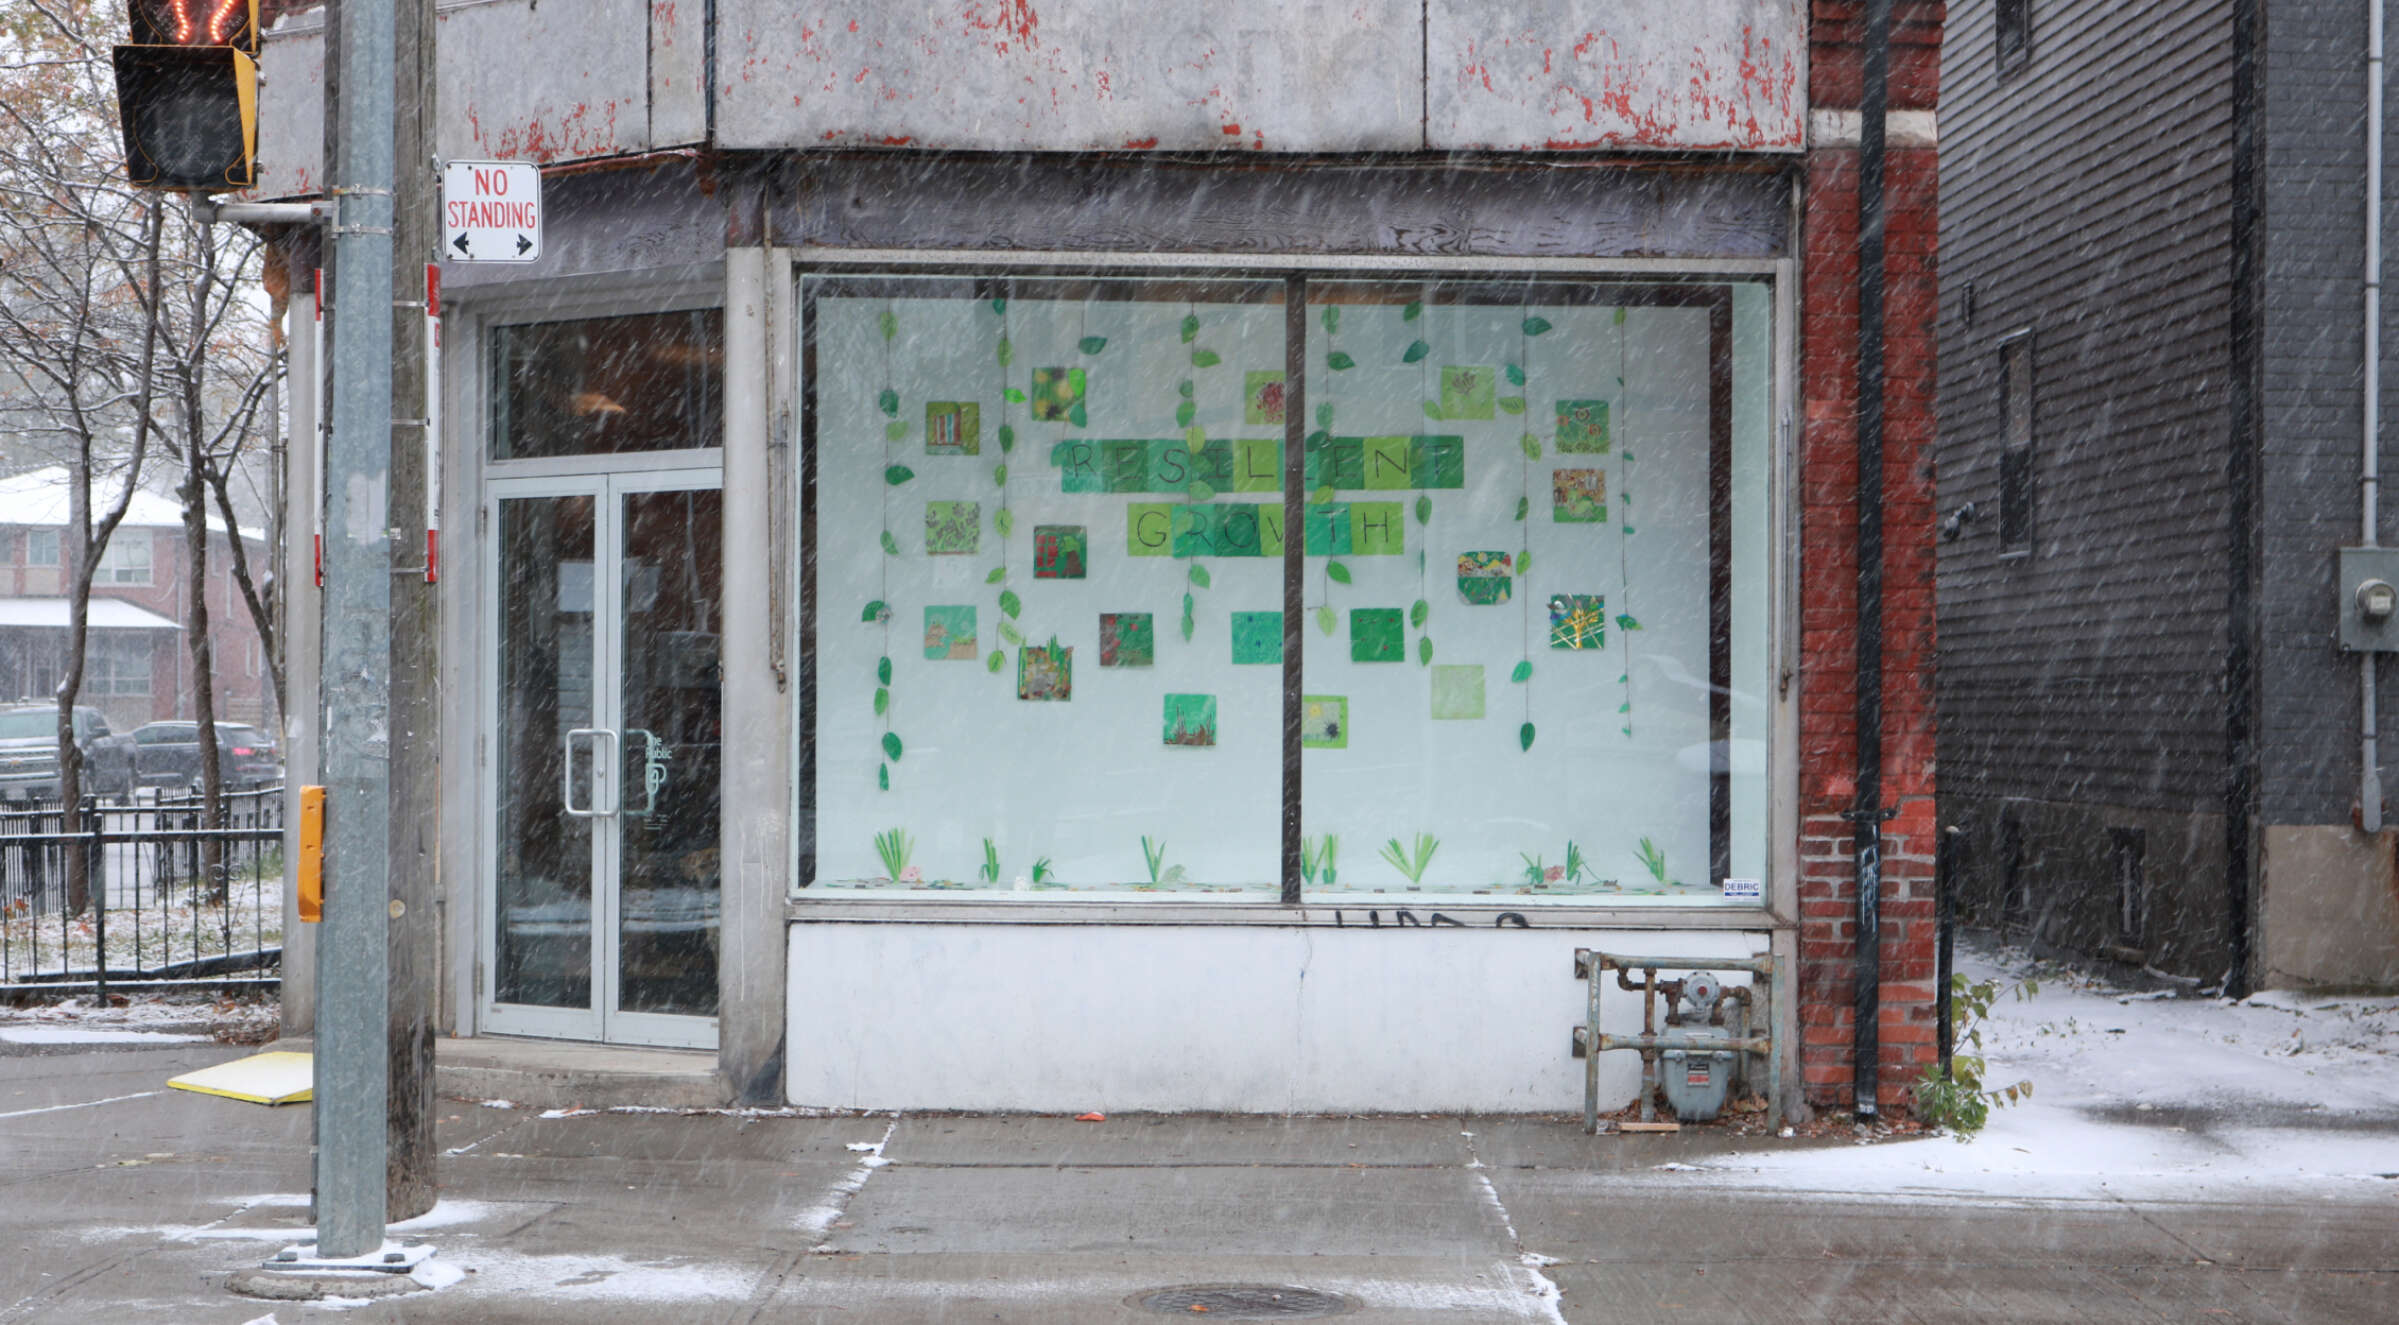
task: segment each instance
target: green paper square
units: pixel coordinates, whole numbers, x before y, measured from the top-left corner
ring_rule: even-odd
[[[1259,504],[1255,506],[1258,523],[1258,555],[1264,559],[1279,559],[1284,553],[1283,522],[1284,513],[1281,505]]]
[[[1441,410],[1445,419],[1488,420],[1494,417],[1496,371],[1488,366],[1444,366],[1441,378]]]
[[[1217,507],[1216,528],[1217,555],[1224,556],[1255,557],[1260,555],[1261,536],[1259,526],[1260,505],[1251,503],[1234,503]]]
[[[1345,696],[1319,695],[1304,695],[1301,735],[1303,748],[1328,749],[1347,749],[1349,741],[1349,721],[1348,702]]]
[[[979,404],[975,402],[932,401],[926,404],[925,449],[927,455],[979,455]]]
[[[1305,550],[1307,556],[1330,556],[1351,554],[1352,548],[1352,523],[1348,504],[1344,503],[1310,504],[1306,509],[1305,524]]]
[[[1406,490],[1413,486],[1410,475],[1411,437],[1394,435],[1362,438],[1364,487],[1370,491]]]
[[[1127,508],[1127,522],[1128,556],[1171,556],[1173,545],[1173,511],[1178,508],[1169,503],[1132,503]]]
[[[1285,421],[1285,374],[1280,371],[1250,371],[1245,374],[1245,394],[1244,417],[1246,425],[1282,425]]]
[[[1609,402],[1603,399],[1558,400],[1556,410],[1556,450],[1568,454],[1606,454],[1610,449],[1609,426]]]
[[[1358,502],[1349,504],[1353,555],[1398,555],[1404,552],[1404,536],[1407,520],[1405,506],[1397,502]]]
[[[977,608],[972,605],[927,606],[924,610],[923,650],[926,660],[951,660],[974,661],[980,659],[977,644]]]
[[[1235,612],[1231,614],[1231,663],[1236,664],[1280,664],[1283,659],[1283,634],[1282,613],[1278,611],[1261,612]]]
[[[1150,444],[1141,440],[1118,439],[1099,443],[1099,470],[1103,491],[1114,493],[1151,491],[1150,478],[1152,471]]]
[[[1484,669],[1482,665],[1450,665],[1436,664],[1431,667],[1430,717],[1436,720],[1479,720],[1485,716]]]
[[[1032,376],[1032,389],[1029,397],[1031,416],[1038,421],[1069,421],[1073,407],[1084,402],[1086,386],[1085,371],[1081,368],[1050,367],[1034,369]]]
[[[1364,487],[1363,439],[1356,437],[1334,437],[1320,433],[1311,435],[1306,444],[1303,457],[1306,489],[1311,492],[1327,486],[1340,490],[1357,490]]]
[[[1410,471],[1417,489],[1464,489],[1464,437],[1455,435],[1414,436],[1410,440]]]
[[[925,509],[926,551],[929,555],[973,555],[979,550],[980,520],[979,503],[972,501],[928,502]]]
[[[1054,443],[1049,452],[1050,464],[1061,471],[1061,491],[1065,493],[1101,493],[1109,490],[1101,465],[1101,456],[1098,446],[1089,440],[1072,439]]]
[[[1034,573],[1036,579],[1082,579],[1086,577],[1089,547],[1087,529],[1083,526],[1044,525],[1036,527],[1034,533]]]
[[[1243,493],[1269,493],[1282,491],[1282,443],[1278,440],[1243,439],[1235,442],[1236,462],[1231,485],[1231,491]]]
[[[1100,665],[1104,668],[1148,667],[1155,664],[1154,616],[1149,613],[1103,613],[1100,618]]]
[[[1188,504],[1170,507],[1172,554],[1179,558],[1212,556],[1218,554],[1218,531],[1221,508],[1211,504]]]
[[[1603,595],[1557,594],[1548,599],[1550,618],[1550,648],[1562,650],[1597,650],[1605,644],[1605,601]]]
[[[1406,636],[1404,611],[1398,608],[1368,609],[1352,609],[1350,616],[1350,636],[1352,662],[1399,662],[1404,660]]]
[[[1214,747],[1217,743],[1217,703],[1215,695],[1167,693],[1163,698],[1162,739],[1164,745],[1191,748]]]
[[[1463,601],[1473,605],[1495,605],[1507,603],[1511,598],[1513,555],[1505,551],[1472,551],[1459,554],[1457,566],[1457,586]]]
[[[1594,469],[1561,469],[1553,471],[1553,523],[1605,523],[1608,518],[1605,470]]]
[[[1072,648],[1059,646],[1053,641],[1047,646],[1028,645],[1019,650],[1018,699],[1028,701],[1070,701],[1072,696]]]

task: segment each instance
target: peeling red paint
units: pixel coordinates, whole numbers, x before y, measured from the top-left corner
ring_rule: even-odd
[[[1152,136],[1147,138],[1127,140],[1124,145],[1125,148],[1135,150],[1147,150],[1156,148],[1160,141],[1158,137]]]
[[[1222,132],[1228,136],[1239,136],[1242,132],[1241,124],[1237,123],[1228,123],[1222,126]]]

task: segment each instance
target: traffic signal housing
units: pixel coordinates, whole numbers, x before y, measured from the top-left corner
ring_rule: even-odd
[[[196,190],[245,188],[254,184],[257,111],[258,0],[130,0],[130,44],[115,47],[113,57],[129,181],[139,186]]]

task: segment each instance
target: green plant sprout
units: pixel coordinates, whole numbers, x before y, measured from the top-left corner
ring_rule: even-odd
[[[1159,887],[1183,882],[1186,877],[1182,866],[1166,866],[1164,861],[1167,844],[1161,839],[1154,841],[1145,834],[1140,840],[1150,878],[1150,887]]]
[[[1439,845],[1438,839],[1428,833],[1420,833],[1416,835],[1413,853],[1409,852],[1396,837],[1388,840],[1380,853],[1382,858],[1409,879],[1411,885],[1421,885],[1422,879]]]
[[[1644,866],[1656,882],[1662,885],[1670,885],[1667,870],[1665,853],[1649,837],[1645,836],[1639,840],[1637,851]]]
[[[1588,867],[1588,863],[1578,845],[1570,840],[1567,845],[1563,869],[1566,882],[1572,885],[1579,885],[1583,875]]]
[[[984,862],[979,870],[979,876],[985,883],[996,884],[1001,876],[1000,858],[993,840],[987,837],[982,840]]]
[[[1045,856],[1037,859],[1033,864],[1031,872],[1031,880],[1037,887],[1050,881],[1052,873],[1051,859]]]
[[[1949,1072],[1945,1076],[1938,1063],[1926,1065],[1914,1088],[1914,1110],[1921,1120],[1950,1129],[1961,1143],[1970,1140],[1987,1123],[1990,1110],[2029,1098],[2034,1085],[2028,1078],[2000,1088],[1986,1088],[1983,1080],[1988,1065],[1983,1057],[1980,1024],[2003,992],[1998,980],[1971,981],[1964,974],[1952,974],[1950,1011],[1953,1050]],[[2014,997],[2023,1001],[2038,992],[2037,982],[2027,979],[2011,987]]]
[[[1328,834],[1321,838],[1303,837],[1302,880],[1311,885],[1318,884],[1320,875],[1323,886],[1333,887],[1337,877],[1336,864],[1338,845],[1338,835]]]
[[[897,882],[905,872],[913,849],[913,839],[903,828],[894,827],[875,835],[876,850],[885,868],[887,878]]]
[[[1528,886],[1539,887],[1544,883],[1547,869],[1544,858],[1528,853],[1520,853],[1520,857],[1525,863],[1525,881]]]

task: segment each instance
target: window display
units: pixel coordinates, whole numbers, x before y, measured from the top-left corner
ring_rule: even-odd
[[[1393,893],[1658,904],[1721,900],[1726,880],[1765,873],[1769,641],[1769,289],[1762,283],[1019,278],[804,276],[803,601],[811,642],[803,675],[803,885],[819,889],[1281,894],[1286,788],[1297,782],[1302,896]]]

